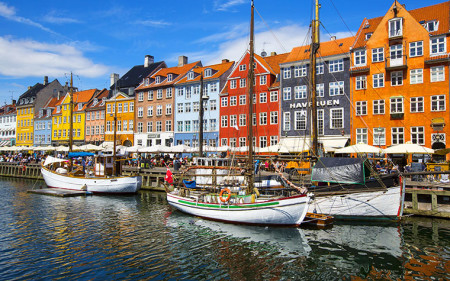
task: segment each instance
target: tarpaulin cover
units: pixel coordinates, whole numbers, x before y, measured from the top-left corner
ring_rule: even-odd
[[[183,184],[184,184],[186,188],[196,188],[196,181],[194,180],[190,181],[186,180],[183,180]]]
[[[363,184],[365,183],[365,172],[364,161],[367,159],[359,158],[352,158],[330,157],[321,157],[313,168],[312,171],[312,176],[311,180],[321,182],[340,183]]]
[[[88,156],[94,156],[95,154],[96,153],[84,152],[70,152],[69,154],[69,158],[81,157]]]

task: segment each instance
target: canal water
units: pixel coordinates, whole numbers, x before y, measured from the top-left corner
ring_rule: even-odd
[[[0,280],[302,280],[423,279],[450,280],[450,222],[446,220],[436,220],[421,218],[410,218],[399,224],[336,224],[330,229],[282,228],[239,226],[208,221],[189,216],[173,210],[168,206],[163,193],[142,192],[135,196],[122,197],[100,196],[61,198],[27,193],[28,189],[46,186],[42,181],[0,178]]]

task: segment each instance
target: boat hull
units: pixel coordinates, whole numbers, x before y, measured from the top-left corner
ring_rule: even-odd
[[[121,177],[101,178],[94,178],[76,177],[59,174],[43,167],[41,169],[44,180],[49,188],[57,188],[70,190],[85,191],[96,193],[113,194],[132,194],[137,192],[141,188],[142,182],[142,176]]]
[[[172,206],[183,212],[200,217],[213,220],[242,224],[265,225],[272,225],[295,226],[300,225],[304,219],[307,211],[310,200],[310,195],[302,195],[284,198],[277,200],[269,200],[261,202],[237,204],[232,204],[202,203],[186,197],[181,197],[173,192],[167,194],[168,203]]]
[[[360,220],[399,220],[403,213],[404,193],[404,188],[399,186],[395,187],[391,187],[385,190],[373,191],[365,191],[331,195],[325,195],[318,193],[315,194],[315,198],[313,202],[309,207],[309,212],[314,212],[332,215],[335,219]]]

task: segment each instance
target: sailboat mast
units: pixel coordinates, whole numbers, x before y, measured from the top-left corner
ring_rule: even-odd
[[[112,160],[113,164],[112,171],[112,175],[115,176],[116,174],[116,135],[117,117],[117,108],[116,110],[117,104],[117,93],[116,95],[113,108],[114,112],[114,116],[113,135],[113,155]]]
[[[69,97],[70,98],[69,103],[69,135],[69,152],[72,152],[73,140],[73,76],[71,72],[70,84]]]
[[[203,72],[201,69],[200,80],[200,99],[199,122],[199,157],[203,157],[203,129],[204,131],[203,124],[204,113],[203,100]]]
[[[312,34],[310,63],[310,77],[311,107],[311,157],[318,157],[318,137],[317,114],[317,107],[316,84],[316,55],[320,46],[319,39],[319,0],[315,0],[315,17],[312,22]]]
[[[253,102],[253,98],[254,92],[253,94],[254,72],[254,1],[252,0],[251,5],[251,13],[250,36],[250,41],[249,45],[250,50],[249,57],[248,88],[249,98],[249,102],[248,129],[248,189],[249,193],[253,191],[254,166],[253,153],[253,106],[254,106]]]

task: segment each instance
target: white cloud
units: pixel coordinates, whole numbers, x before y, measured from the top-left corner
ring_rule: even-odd
[[[222,1],[216,1],[214,4],[216,10],[221,11],[226,11],[233,7],[237,5],[240,5],[246,2],[248,2],[248,0],[228,0],[224,2]]]
[[[82,52],[77,49],[73,46],[66,44],[51,44],[43,43],[31,40],[17,40],[7,37],[0,37],[0,74],[5,76],[16,77],[40,77],[45,75],[57,77],[60,77],[67,73],[72,71],[78,75],[91,78],[105,75],[109,70],[107,66],[100,64],[96,64],[84,56]]]
[[[140,20],[135,22],[135,23],[141,25],[150,26],[154,27],[167,26],[171,25],[171,24],[162,20]]]
[[[17,16],[14,7],[10,7],[5,4],[6,3],[0,2],[0,16],[5,18],[9,20],[25,24],[33,26],[50,33],[54,34],[59,35],[59,34],[48,28],[44,26],[29,19],[23,17]]]
[[[43,17],[43,21],[50,23],[57,24],[77,23],[81,23],[81,21],[77,19],[71,18],[66,16],[65,13],[60,11],[60,12],[53,10]]]

